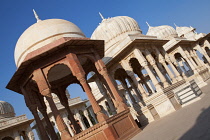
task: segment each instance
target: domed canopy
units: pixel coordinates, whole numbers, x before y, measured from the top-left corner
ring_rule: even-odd
[[[14,109],[12,105],[7,102],[3,101],[0,101],[0,119],[5,118],[14,117],[15,115]]]
[[[119,16],[115,17],[106,19],[103,19],[99,26],[96,28],[91,37],[91,39],[105,40],[105,50],[114,44],[123,39],[124,39],[125,36],[129,34],[137,34],[142,33],[140,29],[138,24],[133,18],[125,16]]]
[[[24,31],[24,32],[20,37],[16,45],[15,52],[15,61],[18,68],[23,61],[27,54],[48,44],[62,37],[78,37],[82,38],[85,37],[85,36],[81,30],[74,24],[68,21],[60,19],[50,19],[46,20],[40,20],[36,23],[34,24]]]
[[[196,28],[190,27],[180,27],[176,26],[176,32],[177,32],[179,37],[180,37],[184,35],[193,31],[194,33],[195,29]]]
[[[178,37],[178,35],[176,31],[173,27],[166,25],[161,25],[163,26],[151,27],[150,25],[148,31],[146,35],[155,36],[157,36],[157,38],[162,39],[170,39],[172,37]]]

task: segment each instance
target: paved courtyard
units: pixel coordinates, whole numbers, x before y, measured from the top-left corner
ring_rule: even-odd
[[[141,132],[131,139],[132,140],[210,140],[210,81],[209,79],[208,84],[208,85],[202,88],[203,94],[201,95],[201,99],[191,104],[186,106],[181,109],[170,114],[158,120],[151,123],[144,128]]]

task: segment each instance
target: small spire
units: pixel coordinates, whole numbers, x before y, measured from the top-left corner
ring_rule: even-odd
[[[37,21],[37,22],[41,21],[38,16],[35,10],[33,8],[34,15]]]
[[[99,11],[99,14],[103,21],[105,19],[101,13]]]
[[[175,24],[174,22],[175,27],[179,27]]]
[[[147,27],[151,27],[147,21],[146,22],[146,24],[149,26]]]

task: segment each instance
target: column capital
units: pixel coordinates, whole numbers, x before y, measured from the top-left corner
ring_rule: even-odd
[[[85,110],[83,111],[85,116],[87,117],[89,115],[87,110]]]

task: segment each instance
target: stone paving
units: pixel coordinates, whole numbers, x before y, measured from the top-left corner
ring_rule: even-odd
[[[201,99],[176,111],[158,120],[151,123],[144,128],[141,132],[131,139],[132,140],[210,140],[210,81],[209,79],[208,83],[209,84],[201,89],[203,93],[200,97],[201,97]]]

